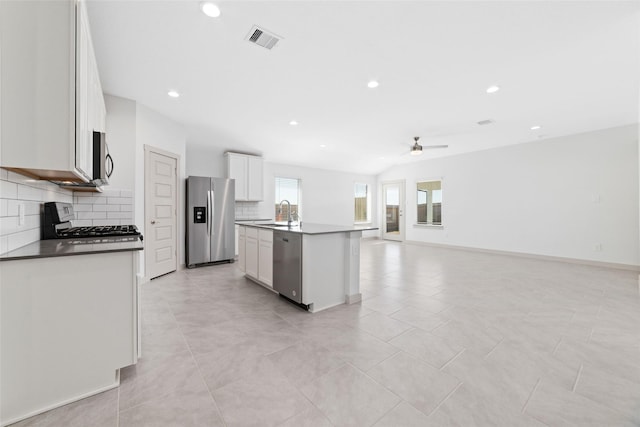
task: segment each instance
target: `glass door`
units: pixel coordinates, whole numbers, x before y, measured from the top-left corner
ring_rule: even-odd
[[[400,241],[404,241],[405,218],[404,213],[405,202],[404,201],[404,189],[405,185],[404,181],[396,181],[383,183],[383,231],[382,235],[383,239]]]

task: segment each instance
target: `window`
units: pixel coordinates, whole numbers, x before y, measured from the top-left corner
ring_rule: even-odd
[[[283,200],[286,200],[290,202],[291,210],[291,214],[294,221],[300,221],[300,180],[293,178],[287,178],[275,177],[275,220],[278,222],[286,222],[288,219],[288,207],[286,203],[282,204],[282,209],[280,209],[280,205]]]
[[[436,180],[432,181],[417,182],[417,223],[421,225],[442,225],[442,180]]]
[[[369,214],[370,210],[369,189],[367,184],[356,183],[354,187],[355,212],[354,219],[354,223],[366,223],[370,222],[370,218]]]

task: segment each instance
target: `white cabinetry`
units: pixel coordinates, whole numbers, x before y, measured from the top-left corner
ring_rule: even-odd
[[[246,160],[248,161],[247,182],[247,192],[248,194],[247,201],[261,201],[264,199],[263,194],[263,158],[251,156]]]
[[[246,231],[245,240],[245,271],[246,275],[256,279],[258,278],[258,229],[250,227],[245,227]]]
[[[0,72],[1,104],[1,166],[36,178],[62,181],[87,182],[93,178],[92,145],[92,130],[104,131],[106,111],[91,39],[84,1],[65,0],[61,1],[0,1],[0,29],[2,74]]]
[[[258,243],[259,247],[258,252],[258,280],[271,288],[273,287],[273,231],[260,229],[258,235]]]
[[[139,251],[124,251],[118,252],[5,261],[0,262],[0,334],[2,341],[0,348],[0,390],[4,391],[0,405],[0,425],[6,425],[19,420],[117,386],[119,382],[118,369],[137,363],[139,334],[138,295],[136,280]]]
[[[246,228],[242,226],[236,225],[237,233],[237,243],[236,247],[238,259],[238,263],[241,271],[246,272]]]
[[[263,159],[260,157],[228,152],[230,153],[225,153],[227,168],[227,177],[235,180],[236,187],[235,196],[237,201],[261,201],[264,199],[263,194]]]
[[[273,288],[273,231],[269,229],[261,229],[254,227],[246,227],[241,225],[239,228],[239,253],[238,260],[241,270],[245,272],[246,276],[259,283],[269,288]]]

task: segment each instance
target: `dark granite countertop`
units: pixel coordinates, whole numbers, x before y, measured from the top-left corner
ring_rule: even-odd
[[[41,240],[0,255],[0,261],[4,261],[53,257],[63,256],[84,255],[100,253],[143,250],[143,243],[137,236],[125,237],[96,237],[63,239]]]
[[[294,224],[290,229],[286,224],[275,226],[270,226],[262,224],[239,224],[248,227],[260,228],[303,234],[313,235],[339,233],[346,233],[373,230],[377,230],[377,227],[365,226],[348,226],[324,224],[310,223],[303,222],[301,225]]]
[[[234,220],[236,221],[234,222],[252,222],[256,221],[265,222],[273,222],[273,219],[269,218],[238,218]]]

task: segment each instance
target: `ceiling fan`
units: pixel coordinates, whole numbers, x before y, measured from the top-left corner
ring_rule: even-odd
[[[417,142],[421,138],[417,136],[413,138],[415,142],[412,148],[410,154],[415,156],[417,155],[421,155],[423,151],[423,146]],[[449,146],[447,145],[432,145],[424,147],[426,149],[446,148]]]

